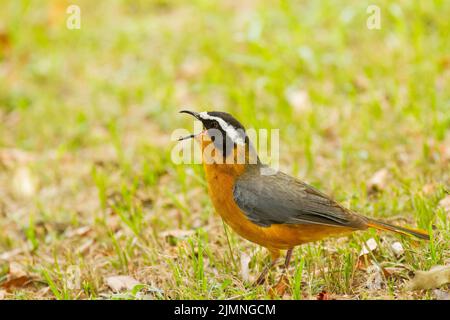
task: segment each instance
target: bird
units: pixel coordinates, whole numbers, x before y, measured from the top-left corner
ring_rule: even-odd
[[[264,283],[270,270],[279,262],[282,251],[286,250],[283,272],[278,285],[281,285],[291,261],[293,249],[297,246],[307,243],[321,240],[328,237],[345,235],[355,231],[371,228],[414,236],[420,239],[431,239],[425,231],[393,225],[361,215],[343,206],[324,193],[297,178],[276,170],[266,171],[271,168],[261,162],[255,148],[246,133],[245,127],[229,113],[217,111],[198,112],[186,110],[179,111],[191,115],[202,123],[204,131],[179,138],[180,141],[193,138],[201,145],[203,166],[209,195],[216,212],[222,217],[223,221],[242,237],[267,249],[271,257],[271,262],[267,265],[254,283],[259,286]]]

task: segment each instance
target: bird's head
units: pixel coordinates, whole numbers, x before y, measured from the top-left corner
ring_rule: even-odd
[[[230,114],[225,112],[212,111],[198,112],[184,110],[179,113],[186,113],[191,115],[202,122],[204,130],[199,133],[180,138],[179,140],[183,140],[193,138],[201,142],[203,151],[210,145],[214,149],[216,157],[218,154],[228,161],[232,159],[239,162],[239,156],[245,156],[244,163],[260,163],[255,150],[254,150],[242,124]],[[205,154],[203,154],[204,158],[205,160]]]

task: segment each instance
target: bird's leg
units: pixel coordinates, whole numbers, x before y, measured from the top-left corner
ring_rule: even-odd
[[[293,248],[292,248],[287,251],[284,265],[283,266],[283,271],[281,276],[277,284],[273,287],[271,291],[275,294],[279,296],[281,296],[284,294],[289,283],[289,279],[288,281],[286,274],[292,257]]]
[[[283,275],[286,272],[289,266],[292,256],[293,248],[292,248],[288,250],[286,254],[285,262],[284,266]]]
[[[266,266],[258,278],[255,282],[254,285],[259,285],[263,284],[266,280],[267,275],[270,269],[275,265],[277,261],[276,260],[272,260],[270,264]]]
[[[267,275],[271,268],[273,268],[276,264],[277,263],[280,256],[280,251],[278,250],[273,249],[269,249],[271,256],[271,260],[270,264],[266,266],[258,278],[254,283],[255,286],[263,284],[265,282]]]

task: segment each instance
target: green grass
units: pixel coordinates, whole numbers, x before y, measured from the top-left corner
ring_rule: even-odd
[[[336,298],[380,299],[433,299],[432,291],[404,292],[403,283],[414,270],[427,270],[436,264],[449,264],[449,214],[438,205],[450,189],[450,43],[448,39],[450,3],[446,1],[405,1],[395,4],[390,1],[173,1],[70,1],[81,7],[81,30],[66,29],[66,1],[6,1],[0,14],[0,253],[10,253],[0,266],[18,263],[32,280],[29,284],[5,290],[7,299],[47,298],[52,299],[129,299],[150,297],[154,299],[250,299],[271,298],[266,287],[252,287],[252,281],[268,262],[265,251],[225,230],[208,199],[201,165],[175,165],[171,160],[171,132],[178,128],[192,129],[192,119],[177,113],[182,109],[229,111],[249,128],[280,128],[280,169],[309,182],[355,210],[369,216],[430,230],[434,239],[426,243],[374,231],[359,232],[346,238],[330,239],[296,248],[290,273],[291,287],[284,298],[314,299],[323,289]],[[397,275],[384,280],[380,290],[366,288],[367,272],[356,268],[359,251],[370,237],[379,243],[371,258],[380,266],[401,268]],[[143,284],[128,292],[114,293],[105,285],[105,276],[130,275]],[[374,195],[368,192],[368,182],[374,173],[385,167],[390,173],[383,190]],[[381,30],[366,29],[367,5],[378,4],[381,10]],[[68,287],[68,269],[79,266],[81,280],[79,288]],[[250,279],[242,279],[240,261],[242,251],[250,256]],[[163,237],[163,231],[194,230],[187,238]],[[292,92],[299,92],[306,98],[294,108],[287,97]],[[399,240],[405,249],[404,255],[396,258],[389,246]],[[269,276],[274,284],[281,271],[275,269]],[[74,231],[87,226],[88,231],[79,235]]]

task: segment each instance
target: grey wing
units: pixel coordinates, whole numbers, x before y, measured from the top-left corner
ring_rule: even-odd
[[[240,177],[236,181],[233,192],[234,199],[241,210],[245,213],[249,220],[261,226],[269,226],[273,224],[314,224],[345,227],[357,229],[361,229],[365,227],[365,221],[364,217],[354,214],[337,203],[324,194],[297,179],[280,172],[273,175],[260,175],[258,169],[258,173],[253,172],[245,173]]]

